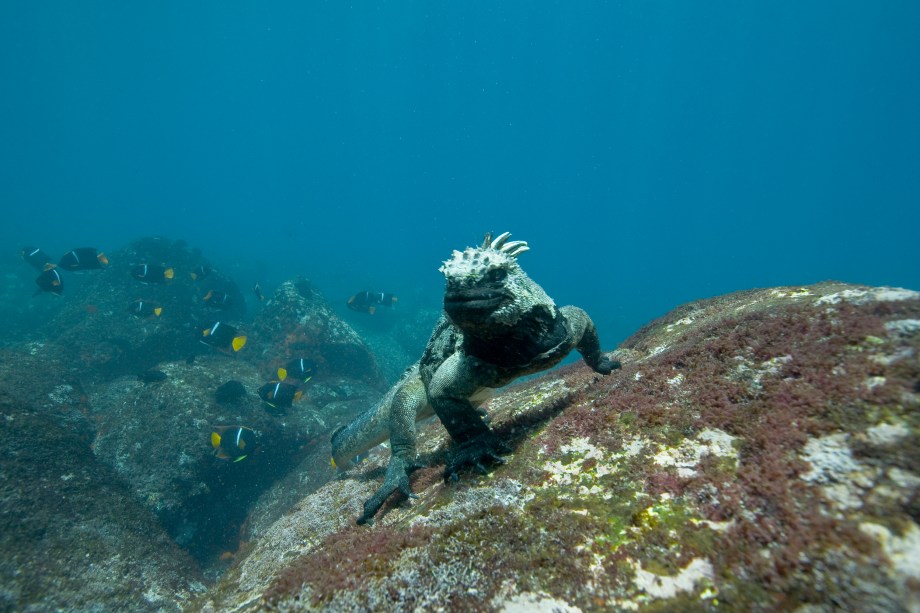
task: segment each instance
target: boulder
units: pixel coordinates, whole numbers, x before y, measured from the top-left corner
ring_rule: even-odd
[[[317,364],[317,380],[327,375],[359,381],[372,387],[385,388],[386,382],[370,350],[351,326],[339,318],[321,293],[306,279],[298,278],[283,283],[276,291],[272,298],[259,313],[250,327],[250,337],[245,358],[259,365],[266,377],[272,377],[278,367],[293,357],[310,358]]]
[[[309,407],[298,403],[282,416],[267,411],[255,393],[263,381],[256,369],[249,363],[223,355],[205,355],[193,360],[160,364],[166,380],[146,383],[132,376],[98,384],[88,390],[89,409],[98,429],[92,447],[99,459],[113,469],[125,482],[130,483],[139,501],[157,516],[179,545],[188,548],[203,565],[212,565],[219,556],[235,552],[240,543],[240,534],[253,502],[276,480],[284,476],[309,450],[304,446],[326,429]],[[242,461],[234,462],[215,457],[209,435],[218,426],[244,426],[256,431],[257,448]],[[214,395],[218,387],[231,380],[240,382],[248,392],[235,402],[219,402]]]
[[[505,390],[487,404],[493,429],[513,447],[507,461],[484,476],[466,473],[458,483],[445,484],[441,477],[448,439],[436,420],[420,427],[420,456],[430,465],[411,477],[418,499],[387,502],[372,527],[354,525],[364,500],[380,485],[387,454],[377,449],[366,462],[319,488],[266,530],[196,607],[206,610],[622,610],[918,610],[920,577],[920,411],[920,292],[828,283],[748,291],[685,305],[644,327],[616,350],[624,368],[604,378],[579,362]]]
[[[30,354],[3,350],[0,360],[0,489],[0,595],[0,611],[119,611],[179,611],[206,588],[193,560],[170,540],[154,515],[140,505],[116,473],[95,457],[90,447],[95,431],[84,393],[77,381],[58,376],[61,364],[37,359]]]

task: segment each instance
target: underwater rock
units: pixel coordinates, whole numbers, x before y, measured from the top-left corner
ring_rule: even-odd
[[[109,264],[105,269],[74,274],[65,271],[67,290],[55,303],[55,312],[40,329],[48,339],[45,351],[51,356],[64,361],[85,380],[110,380],[123,375],[146,371],[160,362],[182,359],[192,354],[212,351],[199,343],[198,325],[218,318],[202,299],[209,289],[219,288],[233,297],[233,307],[220,313],[219,319],[226,321],[242,318],[244,299],[234,282],[215,271],[203,280],[195,281],[190,273],[207,260],[181,242],[158,238],[144,238],[108,255]],[[166,284],[144,284],[131,275],[132,266],[144,263],[165,263],[174,270],[174,277]],[[162,310],[159,316],[138,317],[129,312],[129,307],[139,299],[158,305]]]
[[[76,382],[54,377],[56,363],[41,361],[31,355],[3,351],[0,362],[0,514],[0,611],[179,611],[206,588],[192,559],[172,542],[153,515],[136,502],[131,491],[114,471],[96,459],[90,447],[94,431],[84,393]]]
[[[299,278],[282,283],[272,298],[259,313],[250,327],[249,342],[244,358],[265,368],[266,373],[273,373],[276,368],[292,358],[301,357],[313,360],[317,365],[316,380],[333,373],[337,376],[353,379],[374,387],[384,388],[386,383],[370,350],[350,325],[339,318],[321,293],[305,279]]]
[[[167,380],[167,375],[163,371],[156,369],[150,369],[148,370],[137,374],[137,379],[146,384],[157,383]]]
[[[244,541],[250,541],[258,537],[287,512],[306,495],[316,490],[337,475],[330,463],[331,453],[331,435],[334,430],[355,418],[375,402],[381,396],[379,391],[351,381],[337,381],[332,379],[310,389],[321,399],[321,409],[314,412],[315,419],[327,427],[304,445],[305,456],[295,467],[265,490],[253,506],[241,536]]]
[[[125,377],[90,387],[88,393],[91,415],[99,427],[92,446],[98,458],[113,469],[132,488],[143,505],[156,514],[175,540],[205,565],[228,548],[234,550],[238,544],[240,526],[245,521],[251,503],[274,481],[295,465],[301,456],[302,441],[312,438],[317,427],[305,414],[293,413],[282,422],[267,414],[254,396],[242,402],[218,405],[212,390],[229,378],[251,386],[258,385],[260,378],[256,370],[248,363],[221,355],[200,357],[192,364],[182,361],[159,364],[167,379],[155,385],[146,385],[133,377]],[[245,426],[257,432],[257,448],[241,462],[230,462],[215,457],[210,434],[217,426]]]
[[[465,472],[458,483],[445,484],[441,478],[448,437],[436,420],[419,426],[420,458],[430,465],[411,477],[418,500],[387,502],[372,528],[353,525],[363,502],[375,489],[388,454],[374,451],[366,461],[301,500],[292,511],[268,527],[197,606],[206,610],[297,610],[458,609],[503,611],[522,607],[576,610],[773,610],[780,609],[916,610],[918,606],[920,453],[920,292],[826,283],[817,285],[747,291],[684,305],[645,326],[617,350],[623,369],[603,378],[579,362],[507,389],[487,404],[493,430],[513,447],[507,461],[484,476]]]
[[[377,391],[350,380],[326,379],[315,398],[308,387],[306,396],[283,413],[270,412],[254,394],[246,394],[244,389],[258,387],[263,380],[253,364],[225,355],[203,355],[190,364],[184,360],[158,365],[168,378],[154,385],[147,385],[130,376],[94,385],[87,389],[89,415],[99,428],[92,445],[96,455],[130,485],[143,505],[154,512],[178,544],[188,549],[207,572],[217,572],[227,564],[218,560],[219,556],[230,557],[249,536],[250,514],[257,510],[259,517],[276,519],[298,500],[332,478],[328,449],[317,456],[317,449],[327,444],[333,429],[362,410],[376,397]],[[256,447],[238,462],[217,458],[210,434],[223,426],[243,426],[256,432]],[[233,402],[219,402],[214,393],[229,382],[245,392]],[[301,470],[311,471],[308,480],[298,475]]]

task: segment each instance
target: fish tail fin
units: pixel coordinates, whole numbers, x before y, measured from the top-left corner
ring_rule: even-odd
[[[284,381],[285,380],[287,376],[287,372],[285,368],[281,367],[282,368],[278,368],[277,374],[280,381]]]
[[[164,277],[167,279],[173,279],[175,273],[173,268],[167,268],[164,273]]]
[[[153,312],[154,312],[155,316],[159,317],[161,314],[163,310],[162,307],[158,307],[156,308],[155,308]]]
[[[245,335],[241,335],[234,338],[232,342],[232,346],[234,351],[239,351],[246,344],[247,338]]]
[[[211,442],[212,446],[216,449],[219,448],[221,440],[221,435],[216,432],[212,432],[211,435]]]

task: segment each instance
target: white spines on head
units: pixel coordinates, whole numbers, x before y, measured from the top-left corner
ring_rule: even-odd
[[[450,260],[445,261],[443,265],[439,270],[448,277],[468,277],[474,275],[483,275],[496,268],[505,268],[512,271],[516,266],[515,258],[529,249],[526,241],[508,241],[511,232],[506,232],[493,239],[487,234],[482,246],[476,248],[468,247],[462,252],[455,250]]]

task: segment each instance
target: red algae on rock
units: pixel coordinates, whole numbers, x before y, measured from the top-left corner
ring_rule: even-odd
[[[429,608],[500,611],[522,606],[575,610],[770,610],[806,607],[906,611],[918,606],[920,539],[917,493],[920,488],[920,361],[920,294],[905,290],[827,283],[814,286],[746,291],[686,305],[644,327],[616,350],[623,370],[605,378],[580,365],[572,365],[503,391],[488,404],[493,429],[512,444],[512,454],[487,476],[466,474],[459,483],[446,486],[427,469],[412,482],[419,499],[387,506],[374,527],[357,530],[347,521],[372,483],[365,476],[380,468],[377,455],[307,498],[243,559],[202,604],[212,610]],[[421,459],[441,463],[447,439],[436,422],[421,427]],[[350,561],[347,574],[327,569],[339,556]],[[284,530],[301,535],[301,546],[283,539]]]

